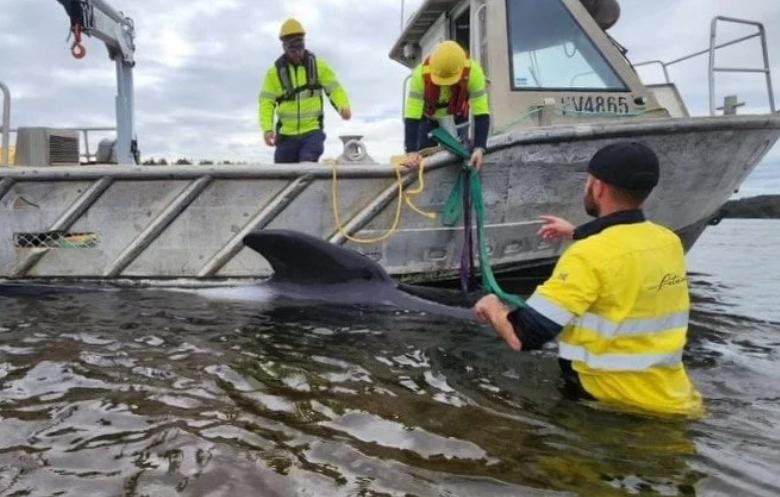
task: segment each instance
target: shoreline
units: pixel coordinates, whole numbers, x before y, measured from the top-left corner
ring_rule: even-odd
[[[780,194],[775,195],[763,195],[739,199],[731,200],[726,203],[721,210],[723,219],[780,219]]]

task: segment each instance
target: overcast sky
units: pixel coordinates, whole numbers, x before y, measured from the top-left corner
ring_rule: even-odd
[[[398,34],[401,0],[137,0],[107,0],[135,20],[137,36],[136,99],[137,130],[143,156],[270,161],[273,152],[262,144],[257,118],[257,95],[265,72],[281,52],[277,36],[280,22],[290,16],[297,16],[307,28],[307,46],[332,64],[351,97],[354,119],[345,124],[329,108],[326,116],[327,156],[335,157],[340,151],[338,134],[365,134],[371,155],[383,161],[402,148],[401,85],[407,69],[389,60],[387,55]],[[98,40],[88,39],[88,58],[78,62],[71,57],[66,39],[69,24],[63,9],[55,0],[0,0],[0,80],[9,86],[13,95],[12,126],[114,126],[115,72]],[[650,59],[668,60],[708,46],[710,19],[717,14],[760,20],[767,28],[776,89],[780,89],[780,0],[621,0],[623,17],[609,33],[627,48],[632,62]],[[704,114],[708,110],[706,56],[672,69],[672,74],[693,114]],[[719,102],[726,93],[737,92],[750,109],[765,111],[768,107],[763,79],[758,75],[723,75],[719,77]],[[752,44],[723,52],[723,65],[760,65],[759,44],[754,40]],[[640,72],[646,82],[660,82],[660,71],[650,69]],[[780,162],[780,147],[775,147],[762,171]],[[745,33],[746,29],[723,29],[723,40]],[[407,0],[407,18],[421,1]]]

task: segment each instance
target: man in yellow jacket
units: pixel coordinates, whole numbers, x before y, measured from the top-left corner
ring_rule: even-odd
[[[439,126],[439,120],[449,117],[453,118],[456,124],[467,123],[470,112],[474,117],[474,140],[471,164],[477,168],[481,167],[490,127],[490,113],[485,74],[479,63],[469,58],[464,50],[456,41],[443,41],[423,63],[417,66],[412,74],[405,109],[405,149],[408,154],[436,144],[428,137],[429,132]],[[420,164],[420,155],[413,154],[407,165],[415,167]]]
[[[305,32],[302,25],[295,19],[289,19],[283,23],[280,32],[284,53],[267,72],[259,98],[259,119],[265,142],[268,146],[276,147],[274,159],[276,163],[317,162],[324,151],[325,134],[323,130],[324,107],[323,102],[323,92],[327,95],[331,103],[345,121],[352,117],[347,93],[338,81],[334,72],[324,60],[318,58],[305,48]]]
[[[590,161],[584,199],[586,212],[598,218],[577,228],[560,218],[547,216],[539,234],[545,239],[573,239],[574,243],[562,255],[551,276],[527,301],[528,306],[511,312],[494,296],[485,297],[474,307],[477,318],[491,325],[513,350],[535,350],[557,337],[559,354],[566,392],[582,397],[656,413],[696,416],[702,412],[701,396],[688,378],[682,360],[686,339],[690,304],[683,247],[678,236],[666,228],[645,220],[641,207],[659,180],[659,160],[650,149],[638,143],[618,143],[602,148]]]

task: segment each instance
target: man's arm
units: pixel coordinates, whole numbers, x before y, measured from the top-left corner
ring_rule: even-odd
[[[571,223],[560,217],[549,215],[543,215],[538,217],[545,224],[538,230],[537,235],[542,239],[547,241],[568,240],[572,240],[574,236],[575,226]]]
[[[276,101],[282,94],[275,67],[272,67],[267,73],[258,99],[259,119],[260,126],[262,130],[267,144],[272,145],[269,141],[268,135],[274,136],[274,115],[277,103]]]
[[[320,83],[328,96],[332,104],[344,119],[349,119],[351,116],[351,109],[349,99],[346,90],[339,82],[334,71],[327,62],[321,59],[317,59],[318,67],[319,71]]]
[[[511,312],[506,315],[506,320],[512,325],[514,333],[523,344],[523,350],[538,350],[542,348],[544,344],[555,339],[563,329],[562,326],[549,319],[534,309],[529,307],[525,307]]]
[[[476,319],[491,325],[510,348],[517,351],[524,350],[538,350],[547,342],[553,339],[562,331],[563,327],[547,318],[532,308],[527,307],[511,311],[494,295],[490,295],[481,299],[475,308]]]
[[[487,89],[487,80],[483,70],[477,61],[472,60],[468,87],[470,108],[474,119],[474,147],[475,151],[471,161],[472,164],[479,169],[482,163],[482,156],[487,146],[490,128],[490,111],[488,94]]]
[[[589,259],[579,245],[575,243],[561,256],[551,276],[543,285],[539,286],[527,302],[527,307],[510,313],[495,295],[484,297],[475,308],[475,314],[478,320],[491,324],[510,347],[516,350],[532,350],[541,348],[545,343],[553,339],[577,316],[583,315],[596,299],[600,291],[601,282],[593,260]]]
[[[424,81],[422,71],[422,66],[418,65],[413,72],[410,81],[404,112],[405,134],[405,149],[406,153],[418,151],[418,147],[419,132],[424,110]]]
[[[507,314],[509,310],[500,300],[496,295],[491,294],[482,298],[475,306],[474,311],[478,321],[491,325],[499,336],[506,342],[509,347],[516,351],[520,351],[524,346],[513,329],[512,325],[507,318]]]
[[[474,115],[474,147],[485,150],[487,146],[487,142],[490,128],[490,116],[487,114],[483,115]]]

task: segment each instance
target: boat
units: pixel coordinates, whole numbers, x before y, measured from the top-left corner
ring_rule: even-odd
[[[537,238],[540,214],[554,213],[580,223],[586,220],[582,207],[582,190],[588,159],[603,145],[622,140],[642,141],[661,157],[661,183],[646,204],[647,217],[676,231],[688,250],[780,136],[780,116],[775,111],[769,63],[762,68],[729,68],[716,65],[718,50],[756,38],[762,42],[763,60],[768,61],[766,35],[760,22],[720,17],[711,22],[711,47],[671,62],[652,61],[663,68],[699,56],[709,56],[711,116],[691,117],[672,80],[646,86],[618,43],[607,32],[620,15],[617,0],[428,0],[406,21],[389,57],[412,69],[443,39],[457,40],[484,66],[489,82],[493,127],[483,169],[487,238],[494,269],[499,275],[550,267],[566,247]],[[459,269],[463,227],[446,227],[408,208],[398,189],[409,191],[421,186],[415,173],[402,174],[391,164],[374,164],[358,136],[345,140],[345,151],[338,163],[138,166],[133,132],[131,58],[132,39],[110,45],[119,70],[118,140],[93,154],[86,143],[90,128],[67,130],[47,128],[16,130],[16,166],[0,168],[0,280],[95,280],[115,282],[191,282],[195,284],[266,278],[271,267],[241,242],[251,230],[270,228],[293,229],[353,248],[381,264],[390,275],[409,282],[435,282],[453,278]],[[761,115],[737,115],[738,99],[728,96],[720,113],[716,107],[716,76],[722,71],[760,72],[766,76],[769,110]],[[422,211],[441,210],[459,173],[460,161],[444,150],[427,157],[423,191],[414,197],[414,204]],[[726,23],[742,23],[755,29],[755,34],[719,43],[716,29]],[[132,22],[100,0],[86,2],[124,26],[124,36],[132,35]],[[5,93],[2,160],[7,160],[10,97],[6,87]],[[356,243],[352,238],[379,239],[394,222],[399,203],[402,207],[397,229],[381,243]]]

